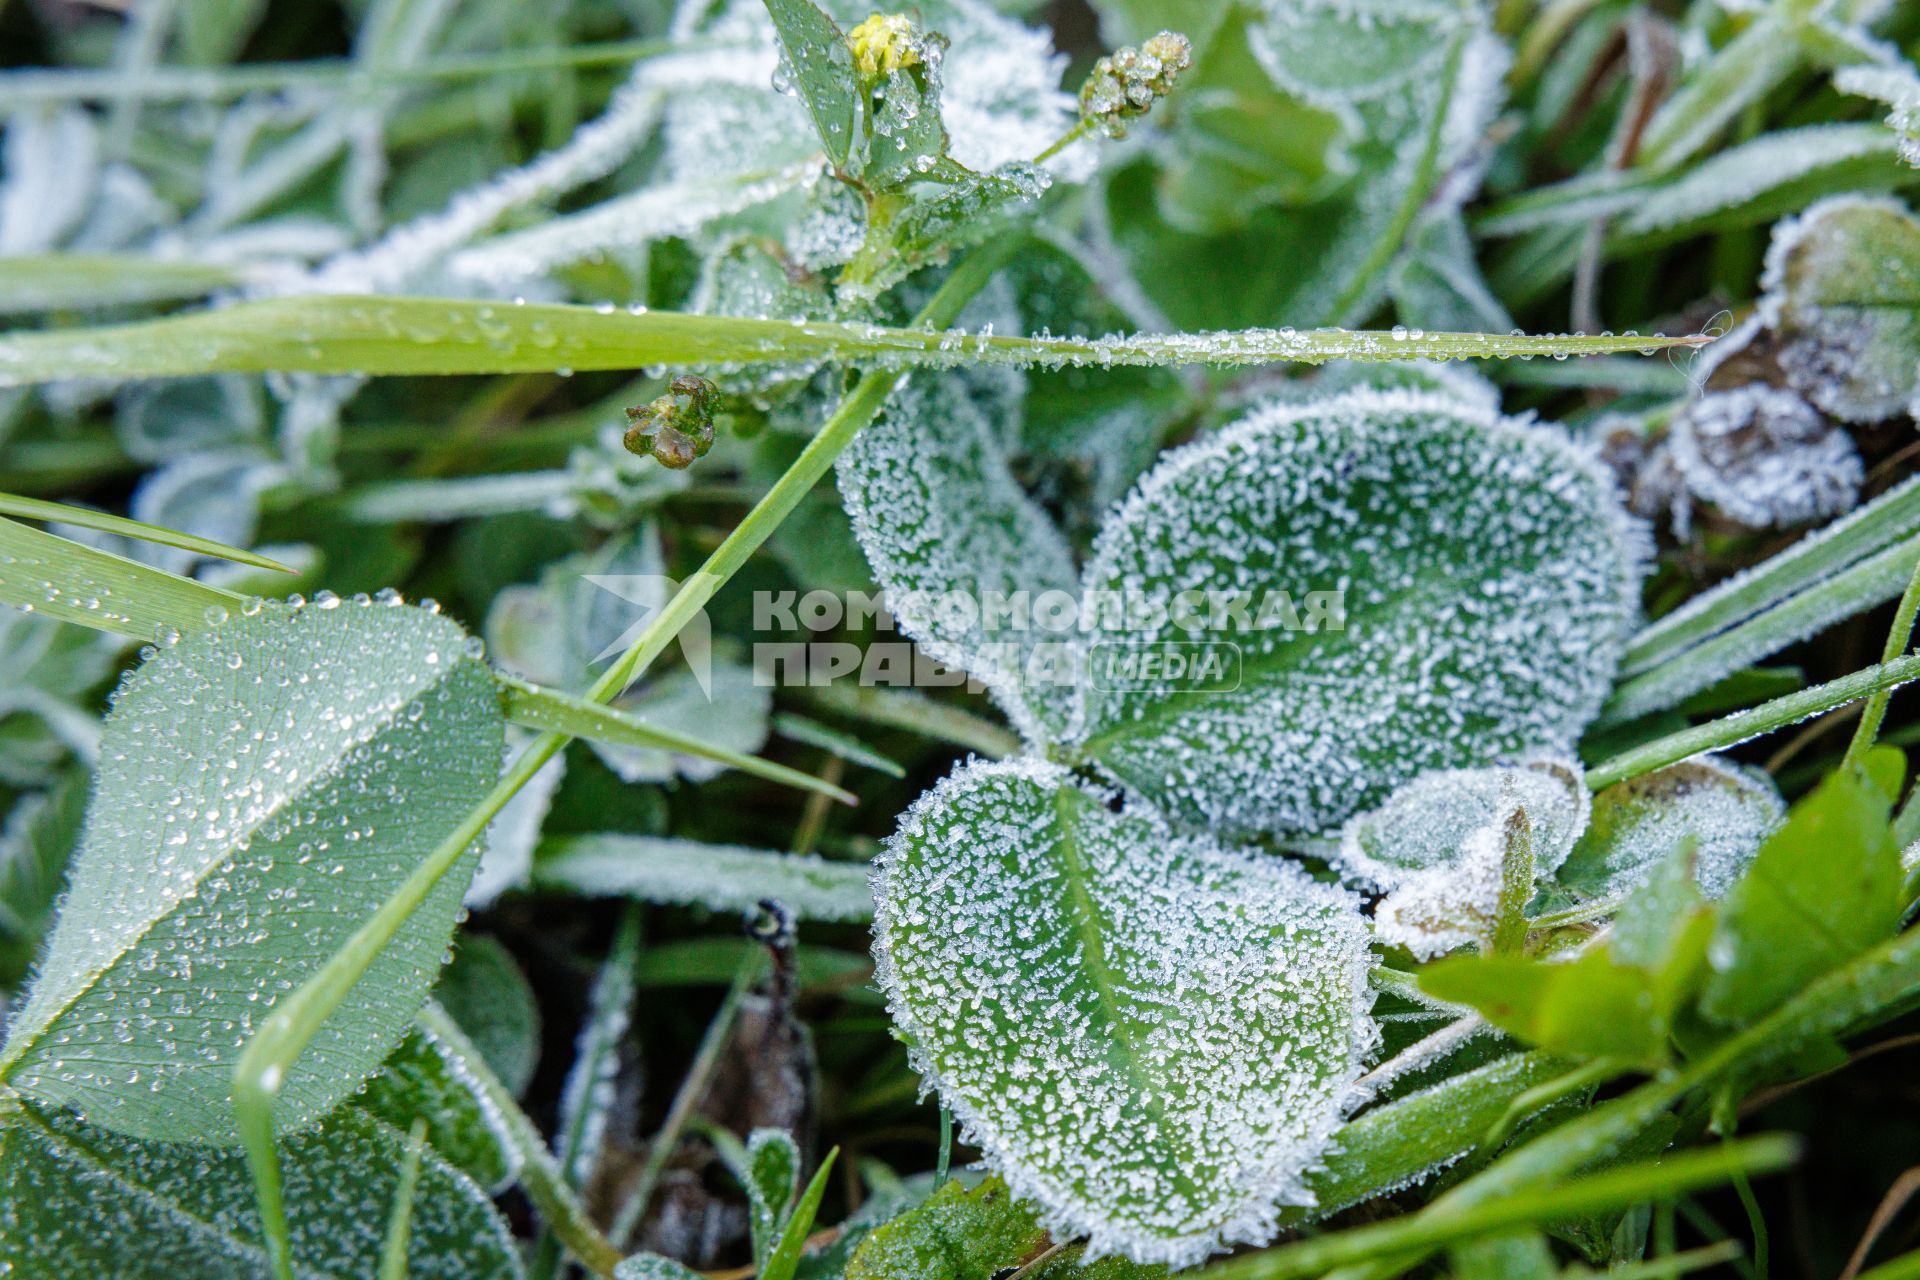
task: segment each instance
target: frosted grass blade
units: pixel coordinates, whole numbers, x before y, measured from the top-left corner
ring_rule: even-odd
[[[119,535],[260,568],[292,574],[295,570],[275,560],[251,551],[176,530],[95,510],[26,497],[0,493],[0,516],[57,522]]]
[[[0,387],[84,377],[127,379],[226,372],[292,372],[391,375],[580,371],[692,365],[789,365],[834,358],[906,367],[953,367],[991,363],[1041,367],[1308,364],[1334,360],[1476,359],[1531,355],[1618,354],[1704,344],[1705,336],[1534,336],[1366,331],[1258,329],[1205,333],[1032,338],[859,324],[709,316],[662,311],[604,314],[593,307],[426,298],[319,296],[265,300],[134,324],[0,335]]]
[[[224,617],[241,609],[242,596],[0,517],[0,602],[55,618],[147,641],[164,627],[183,632],[205,627],[210,616]]]
[[[533,873],[535,887],[597,897],[626,896],[652,902],[705,906],[718,910],[743,910],[773,898],[804,920],[863,921],[872,918],[871,867],[861,862],[834,862],[821,858],[671,838],[608,833],[550,839],[540,850]]]

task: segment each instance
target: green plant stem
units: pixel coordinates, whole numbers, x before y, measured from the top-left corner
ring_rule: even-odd
[[[1458,1241],[1513,1228],[1627,1206],[1655,1196],[1716,1184],[1742,1171],[1767,1172],[1787,1166],[1797,1154],[1797,1144],[1785,1136],[1770,1136],[1672,1155],[1659,1161],[1612,1169],[1441,1216],[1426,1210],[1381,1224],[1328,1234],[1222,1264],[1201,1273],[1207,1280],[1301,1280],[1340,1267],[1403,1253],[1424,1254]]]
[[[416,1118],[411,1126],[405,1160],[391,1211],[379,1272],[379,1280],[407,1280],[413,1202],[426,1141],[427,1123],[424,1118]]]
[[[1617,755],[1586,772],[1586,784],[1594,791],[1703,753],[1735,745],[1875,693],[1920,679],[1920,655],[1909,655],[1764,703],[1757,707],[1657,739]]]
[[[1587,1088],[1605,1083],[1623,1072],[1623,1066],[1606,1057],[1590,1061],[1560,1076],[1532,1088],[1517,1096],[1507,1110],[1487,1132],[1480,1143],[1480,1149],[1490,1154],[1497,1151],[1514,1133],[1522,1121],[1537,1111]]]
[[[1535,866],[1531,826],[1524,809],[1516,809],[1505,827],[1501,888],[1498,900],[1495,926],[1491,940],[1491,951],[1497,954],[1517,953],[1524,948],[1530,927],[1524,910],[1533,893]]]
[[[708,1026],[658,1132],[651,1138],[645,1163],[638,1178],[619,1209],[610,1228],[610,1237],[618,1243],[628,1240],[643,1218],[664,1168],[702,1097],[706,1092],[732,1030],[738,1009],[758,970],[752,955],[739,966],[731,986]]]
[[[279,1090],[318,1030],[343,1001],[404,924],[506,804],[571,738],[551,731],[534,740],[511,762],[496,785],[314,976],[276,1005],[245,1048],[235,1069],[234,1102],[236,1121],[252,1170],[271,1263],[276,1280],[292,1280],[283,1184],[275,1142],[274,1111]],[[588,692],[589,701],[607,703],[629,686],[799,503],[861,429],[875,417],[901,375],[892,371],[867,373],[787,471]],[[934,329],[947,326],[1018,245],[1011,235],[960,263],[915,320]]]
[[[1912,636],[1916,613],[1920,611],[1920,560],[1916,560],[1913,574],[1900,599],[1883,653],[1882,664],[1890,664],[1905,653]],[[1882,688],[1868,697],[1844,758],[1848,766],[1857,765],[1874,745],[1891,697],[1891,688]]]
[[[1752,1267],[1757,1280],[1768,1280],[1770,1260],[1770,1248],[1768,1231],[1764,1217],[1745,1172],[1738,1172],[1732,1180],[1736,1193],[1748,1218],[1750,1234],[1753,1240]]]
[[[1082,116],[1069,130],[1033,158],[1031,163],[1041,165],[1087,135],[1093,127],[1093,121]]]

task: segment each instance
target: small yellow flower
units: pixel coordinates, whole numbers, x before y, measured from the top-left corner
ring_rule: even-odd
[[[863,78],[873,79],[922,63],[921,42],[912,21],[903,14],[874,14],[857,25],[847,36],[856,69]]]

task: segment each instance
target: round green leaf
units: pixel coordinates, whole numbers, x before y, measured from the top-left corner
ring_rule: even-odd
[[[422,609],[327,601],[302,608],[268,605],[159,649],[123,684],[103,732],[99,771],[66,902],[41,969],[0,1056],[0,1075],[24,1094],[77,1108],[93,1123],[136,1137],[222,1143],[236,1140],[230,1104],[233,1069],[244,1044],[279,1000],[308,980],[493,784],[503,748],[502,717],[491,677],[453,621]],[[476,845],[381,954],[285,1083],[278,1116],[288,1131],[311,1125],[373,1073],[409,1027],[441,965],[479,849]]]
[[[1382,801],[1394,786],[1429,769],[1472,767],[1569,750],[1606,695],[1637,601],[1646,537],[1623,513],[1611,478],[1556,430],[1517,422],[1443,394],[1364,390],[1307,405],[1271,407],[1168,457],[1108,519],[1085,576],[1085,591],[1174,605],[1185,591],[1249,600],[1246,623],[1213,609],[1222,627],[1188,630],[1170,607],[1155,625],[1099,637],[1139,649],[1202,643],[1237,646],[1238,687],[1220,694],[1099,680],[1088,683],[1078,748],[1182,822],[1241,831],[1317,834]],[[1344,610],[1312,616],[1306,592],[1343,592]],[[1282,591],[1298,611],[1298,629],[1274,604]]]
[[[1352,894],[1314,881],[1294,863],[1231,851],[1204,836],[1177,833],[1145,807],[1118,813],[1061,767],[1032,760],[966,766],[910,808],[876,870],[879,977],[919,1066],[1016,1194],[1036,1200],[1058,1239],[1088,1234],[1090,1250],[1183,1265],[1231,1243],[1269,1238],[1281,1205],[1312,1203],[1305,1177],[1325,1153],[1375,1031],[1370,1015],[1368,934]]]

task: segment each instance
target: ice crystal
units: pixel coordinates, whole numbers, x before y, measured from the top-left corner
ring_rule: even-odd
[[[1542,760],[1519,767],[1433,770],[1396,789],[1380,807],[1348,820],[1333,861],[1345,878],[1386,894],[1375,913],[1376,933],[1383,941],[1404,945],[1423,958],[1486,938],[1496,924],[1510,824],[1523,814],[1537,882],[1552,877],[1587,824],[1589,800],[1578,766],[1569,761]]]
[[[1826,518],[1854,507],[1865,472],[1850,435],[1831,425],[1796,393],[1756,383],[1724,392],[1709,392],[1688,405],[1671,423],[1668,443],[1675,468],[1695,498],[1712,504],[1732,519],[1757,528],[1792,525]]]
[[[1193,1263],[1217,1248],[1271,1237],[1279,1205],[1312,1203],[1304,1178],[1325,1152],[1347,1093],[1373,1043],[1367,934],[1350,893],[1312,881],[1295,863],[1230,851],[1206,836],[1178,834],[1144,807],[1117,814],[1060,767],[1029,761],[963,767],[910,808],[875,869],[876,955],[892,1013],[921,1069],[1015,1193],[1036,1200],[1058,1239],[1086,1233],[1091,1254],[1119,1252],[1143,1262]]]
[[[1561,883],[1588,897],[1610,899],[1622,897],[1641,885],[1689,837],[1694,839],[1695,876],[1708,899],[1722,896],[1785,818],[1785,805],[1768,775],[1710,756],[1701,756],[1610,787],[1594,798],[1592,822],[1558,874]]]

